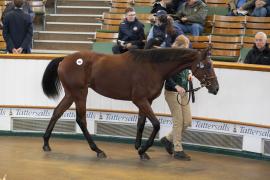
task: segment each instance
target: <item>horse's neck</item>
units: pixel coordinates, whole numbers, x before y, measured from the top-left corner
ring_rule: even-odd
[[[173,75],[179,72],[180,72],[185,69],[190,69],[192,64],[194,60],[188,59],[190,60],[176,61],[169,61],[162,64],[159,68],[161,75],[164,79],[164,80],[167,79]]]

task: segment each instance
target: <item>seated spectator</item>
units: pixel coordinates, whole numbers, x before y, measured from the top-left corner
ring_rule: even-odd
[[[184,2],[186,2],[186,0],[172,0],[169,6],[173,11],[174,12],[176,13]]]
[[[117,43],[112,49],[113,53],[116,54],[124,53],[130,49],[136,49],[138,48],[143,50],[145,37],[144,30],[144,26],[136,17],[136,13],[134,9],[130,7],[126,9],[126,16],[123,22],[122,21],[119,27],[119,33],[117,41]]]
[[[257,32],[255,36],[255,44],[253,47],[248,53],[244,61],[244,63],[251,64],[255,64],[270,65],[270,51],[269,47],[267,43],[267,36],[266,34],[262,32]]]
[[[228,15],[231,16],[238,16],[251,15],[253,11],[254,7],[254,0],[229,0],[228,4],[229,6],[229,11]]]
[[[154,15],[156,15],[156,19],[155,23],[150,30],[147,38],[147,42],[145,46],[145,49],[150,49],[156,46],[165,47],[171,47],[172,43],[175,41],[176,37],[184,33],[178,28],[175,25],[172,18],[167,15],[166,11],[162,10],[160,10]]]
[[[265,16],[270,17],[270,0],[266,0],[266,6],[265,6],[267,10],[267,15]]]
[[[156,1],[153,6],[153,10],[152,8],[151,13],[153,14],[160,10],[164,10],[165,11],[169,14],[173,14],[176,12],[174,11],[173,10],[170,5],[171,4],[171,0],[156,0]]]
[[[252,13],[251,12],[251,16],[260,17],[266,17],[267,13],[267,7],[266,9],[267,4],[266,0],[254,0],[255,7]]]
[[[7,45],[7,49],[9,53],[19,54],[24,53],[31,53],[32,42],[33,32],[33,23],[30,15],[24,12],[22,8],[23,2],[23,0],[14,0],[14,2],[15,8],[6,14],[3,20],[3,36],[5,40]]]
[[[181,28],[184,33],[190,33],[194,36],[198,36],[203,32],[204,28],[205,21],[207,14],[208,9],[206,4],[200,0],[188,0],[184,3],[183,3],[176,15],[176,16],[179,20],[177,24],[178,27]]]

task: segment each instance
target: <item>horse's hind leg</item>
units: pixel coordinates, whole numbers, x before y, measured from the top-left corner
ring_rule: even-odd
[[[154,139],[156,135],[160,128],[160,124],[158,120],[154,114],[154,113],[148,100],[142,100],[140,101],[134,101],[134,102],[139,109],[141,111],[146,115],[152,124],[153,128],[153,130],[149,138],[144,145],[141,146],[138,150],[138,154],[139,154],[141,159],[143,160],[147,160],[151,158],[146,154],[146,152],[148,149],[148,148],[152,146],[154,142]]]
[[[68,95],[65,95],[64,97],[54,110],[53,114],[50,121],[45,133],[43,137],[44,141],[43,150],[46,151],[51,151],[51,149],[49,145],[49,140],[53,129],[57,121],[62,115],[71,105],[73,102],[72,98]]]
[[[135,149],[137,149],[138,150],[141,145],[142,137],[143,132],[146,120],[146,117],[144,113],[142,113],[139,109],[139,115],[137,125],[137,132],[135,144]]]
[[[76,121],[81,129],[85,137],[86,138],[91,149],[97,153],[97,157],[102,158],[106,158],[106,154],[101,150],[99,149],[93,140],[89,132],[88,133],[86,118],[86,98],[88,90],[87,87],[86,89],[79,91],[76,92],[75,104],[76,106]]]

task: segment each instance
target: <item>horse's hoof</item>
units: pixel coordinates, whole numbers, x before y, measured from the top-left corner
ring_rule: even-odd
[[[97,153],[97,157],[101,159],[103,159],[107,158],[107,155],[103,152],[99,152],[101,153]]]
[[[46,145],[43,146],[43,151],[47,152],[50,151],[51,151],[51,150],[50,146]]]
[[[143,160],[150,160],[150,157],[146,154],[148,153],[144,153],[140,155],[140,159]]]
[[[141,144],[139,143],[135,143],[135,149],[138,150],[139,149]]]

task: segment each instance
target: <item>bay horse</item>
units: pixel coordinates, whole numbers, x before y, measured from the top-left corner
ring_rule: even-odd
[[[165,80],[177,73],[185,69],[190,69],[195,77],[207,88],[209,93],[218,94],[219,86],[213,67],[212,63],[208,56],[208,49],[200,51],[192,49],[179,49],[170,48],[166,49],[132,50],[119,55],[109,55],[101,54],[89,51],[81,52],[77,52],[73,54],[53,59],[48,65],[43,75],[42,86],[45,95],[51,98],[56,98],[59,94],[62,86],[64,89],[65,95],[54,111],[43,138],[44,142],[43,151],[51,151],[49,144],[49,140],[53,129],[57,121],[68,108],[75,102],[76,110],[76,121],[88,142],[91,149],[96,152],[98,158],[106,158],[106,154],[96,145],[87,129],[86,114],[86,101],[89,87],[101,95],[115,99],[131,101],[138,107],[139,111],[135,147],[141,159],[146,160],[151,158],[145,153],[153,144],[156,135],[160,128],[160,124],[151,107],[152,101],[160,95]],[[152,133],[144,145],[141,144],[143,130],[145,125],[146,117],[149,119],[153,127]]]

